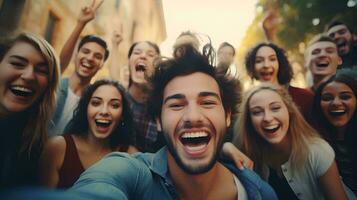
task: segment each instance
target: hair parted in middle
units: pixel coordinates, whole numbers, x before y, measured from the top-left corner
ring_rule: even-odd
[[[180,47],[183,54],[179,57],[163,60],[157,64],[154,74],[151,78],[152,90],[148,102],[150,106],[148,109],[153,118],[159,117],[161,114],[161,109],[163,101],[163,93],[166,86],[170,81],[176,77],[189,75],[196,72],[200,72],[208,75],[215,79],[219,87],[223,105],[225,112],[231,112],[232,116],[237,112],[237,106],[240,102],[241,87],[240,82],[232,77],[223,75],[216,72],[216,68],[210,63],[210,54],[215,52],[207,49],[209,45],[206,45],[206,49],[201,55],[192,45],[188,44]],[[211,45],[210,48],[214,49]]]
[[[275,51],[277,58],[279,66],[277,77],[278,81],[280,85],[284,85],[289,84],[293,77],[293,70],[291,65],[288,60],[287,56],[285,54],[285,50],[272,43],[260,43],[251,49],[247,54],[245,58],[245,64],[246,70],[251,79],[258,79],[255,70],[256,57],[258,50],[262,47],[269,47],[273,49]]]
[[[133,144],[133,135],[134,133],[132,116],[130,110],[129,104],[125,96],[125,91],[124,87],[114,80],[103,79],[97,81],[91,85],[88,86],[83,93],[83,94],[78,103],[78,105],[74,111],[72,119],[69,122],[65,129],[65,134],[85,135],[89,134],[89,124],[87,118],[87,109],[91,98],[93,94],[100,86],[107,85],[115,87],[119,92],[121,96],[122,102],[122,110],[121,121],[117,125],[113,131],[110,136],[110,143],[111,147],[115,148],[119,145],[129,145]]]

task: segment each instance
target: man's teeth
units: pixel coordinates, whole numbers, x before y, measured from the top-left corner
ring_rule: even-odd
[[[185,133],[181,136],[183,139],[190,138],[197,138],[202,137],[206,137],[209,135],[205,132],[187,132],[189,133]]]
[[[86,67],[90,67],[92,66],[88,63],[82,63],[82,66]]]
[[[33,91],[31,89],[19,86],[15,86],[11,87],[11,89],[23,92],[32,93]]]

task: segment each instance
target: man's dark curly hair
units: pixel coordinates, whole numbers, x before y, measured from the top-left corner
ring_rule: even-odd
[[[109,85],[114,87],[118,90],[121,95],[122,103],[122,111],[121,120],[113,130],[113,132],[110,136],[110,144],[112,148],[117,147],[121,145],[126,146],[133,144],[132,138],[133,138],[132,134],[134,134],[132,117],[130,112],[130,108],[128,102],[125,97],[125,88],[116,81],[112,80],[103,79],[97,81],[91,85],[87,87],[80,99],[78,105],[74,111],[72,118],[68,124],[65,129],[65,134],[72,134],[85,136],[89,134],[89,124],[87,118],[87,109],[91,98],[94,92],[101,86],[105,85]]]
[[[264,46],[272,48],[275,51],[279,65],[278,73],[277,76],[279,84],[282,85],[289,84],[291,80],[293,77],[293,71],[291,66],[283,49],[272,43],[260,43],[251,49],[247,54],[245,60],[245,64],[248,75],[253,79],[258,79],[255,69],[256,56],[259,49]]]
[[[175,58],[170,59],[159,62],[155,70],[154,74],[151,78],[152,90],[148,102],[149,107],[148,110],[154,119],[155,118],[160,116],[163,102],[163,93],[166,86],[170,81],[176,77],[180,76],[184,76],[192,74],[196,72],[200,72],[208,75],[215,79],[220,89],[220,93],[222,100],[223,106],[226,113],[231,111],[232,117],[237,111],[237,107],[241,100],[241,91],[240,82],[232,77],[222,75],[216,72],[216,68],[212,66],[209,62],[209,55],[204,54],[200,54],[193,46],[188,44],[182,47],[182,56]],[[209,53],[214,51],[204,51]]]

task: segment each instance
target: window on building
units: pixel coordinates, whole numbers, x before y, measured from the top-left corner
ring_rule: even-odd
[[[50,11],[49,16],[47,22],[45,33],[45,38],[48,42],[52,44],[54,36],[54,32],[57,22],[58,22],[58,18]]]

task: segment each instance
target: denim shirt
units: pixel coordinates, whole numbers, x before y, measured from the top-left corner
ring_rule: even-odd
[[[58,92],[56,109],[49,124],[49,136],[53,136],[55,135],[52,131],[60,119],[65,105],[66,99],[68,95],[69,79],[67,78],[63,78],[65,79],[61,79],[60,83],[60,87],[58,88]]]
[[[168,169],[167,160],[167,148],[165,146],[155,154],[149,153],[138,153],[131,156],[125,153],[112,153],[96,164],[84,172],[72,188],[69,189],[70,192],[77,193],[93,199],[169,199],[179,199],[179,196],[174,186]],[[265,182],[259,178],[259,176],[249,169],[240,170],[232,165],[226,165],[226,167],[237,176],[246,190],[248,195],[248,199],[278,199],[272,188]]]

